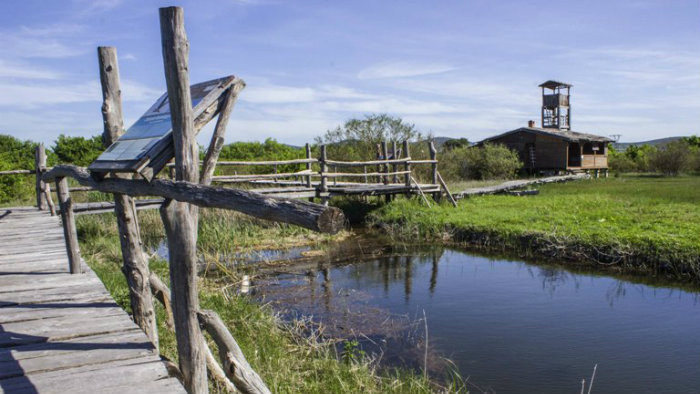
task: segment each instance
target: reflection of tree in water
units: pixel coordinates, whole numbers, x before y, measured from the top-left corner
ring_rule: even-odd
[[[360,264],[354,264],[348,267],[347,276],[359,284],[367,285],[370,284],[381,284],[385,296],[388,296],[392,284],[403,284],[405,300],[409,302],[413,288],[413,280],[417,270],[425,265],[430,264],[431,268],[429,279],[429,289],[431,294],[434,292],[437,285],[438,265],[444,253],[444,249],[436,248],[426,252],[409,254],[405,255],[401,254],[394,254],[377,258]]]
[[[624,297],[627,293],[628,286],[628,282],[626,282],[619,280],[617,280],[611,283],[606,292],[606,299],[610,307],[612,307],[615,301],[620,299]],[[641,292],[644,292],[643,288],[640,288]]]
[[[542,283],[542,288],[552,297],[559,286],[564,286],[569,280],[573,280],[575,289],[580,288],[580,280],[578,275],[572,274],[564,270],[552,267],[535,267],[527,265],[527,270],[531,277],[541,279]]]

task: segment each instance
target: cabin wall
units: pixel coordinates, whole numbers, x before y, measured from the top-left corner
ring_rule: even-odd
[[[601,154],[596,155],[589,154],[585,154],[583,157],[581,169],[592,168],[608,168],[607,159],[607,155]]]
[[[525,168],[531,168],[529,157],[527,150],[528,144],[534,144],[536,139],[534,134],[529,133],[519,132],[504,136],[489,142],[493,144],[501,144],[518,153],[520,161],[524,163]]]
[[[536,155],[536,168],[543,169],[567,169],[567,155],[568,143],[560,139],[553,137],[541,135],[536,135],[535,147]]]
[[[526,169],[545,170],[565,170],[569,168],[568,163],[568,152],[569,142],[563,140],[554,136],[535,134],[523,131],[512,133],[490,141],[491,143],[503,145],[517,152]],[[596,154],[583,154],[582,157],[581,167],[574,167],[584,169],[603,168],[607,168],[607,150],[604,144],[600,144],[603,148],[602,153]],[[535,166],[533,167],[530,158],[530,146],[534,146],[535,156]],[[580,142],[582,147],[584,142]]]

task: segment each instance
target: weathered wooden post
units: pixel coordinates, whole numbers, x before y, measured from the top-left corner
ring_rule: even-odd
[[[185,387],[190,394],[208,393],[207,375],[205,362],[204,339],[200,330],[197,315],[198,305],[196,255],[196,248],[198,213],[196,207],[182,202],[172,200],[165,202],[161,208],[161,214],[167,234],[169,253],[169,265],[172,293],[173,310],[180,369],[183,375]],[[189,44],[184,27],[184,13],[181,7],[159,8],[164,67],[171,114],[175,155],[176,180],[197,183],[199,178],[198,163],[198,151],[195,138],[188,69]]]
[[[392,159],[395,160],[397,159],[397,144],[395,140],[393,140],[392,143]],[[396,173],[398,170],[398,163],[394,163],[392,167],[392,172]],[[398,183],[398,175],[394,173],[393,178],[393,183]]]
[[[219,113],[214,131],[207,151],[205,155],[201,172],[201,176],[200,183],[206,185],[210,185],[212,180],[217,160],[224,144],[224,135],[229,118],[239,93],[246,85],[241,82],[237,82],[231,86],[223,99],[222,107]]]
[[[59,202],[62,221],[69,265],[70,274],[78,274],[82,272],[81,261],[75,220],[75,216],[73,210],[73,203],[68,188],[68,183],[65,177],[56,180],[57,192]]]
[[[403,143],[404,158],[408,159],[407,160],[404,165],[404,171],[408,172],[404,175],[405,186],[408,188],[412,187],[411,186],[411,165],[409,160],[410,156],[409,143],[407,140],[404,140]]]
[[[321,176],[319,193],[324,194],[328,193],[327,180],[326,174],[328,170],[327,163],[326,165],[327,157],[326,145],[320,145],[320,159],[319,157],[320,164],[320,176]],[[321,196],[323,204],[327,204],[327,196]]]
[[[387,143],[386,141],[382,141],[381,146],[382,151],[383,159],[385,162],[383,166],[383,172],[386,174],[390,173],[389,172],[389,165],[386,161],[388,160],[388,154]],[[389,184],[389,179],[388,175],[384,175],[382,178],[383,178],[383,182],[385,185]]]
[[[431,164],[431,181],[432,185],[438,185],[439,183],[438,176],[437,155],[437,151],[432,139],[428,141],[428,142]],[[441,196],[439,192],[435,192],[432,196],[435,201],[439,201]]]
[[[158,335],[155,314],[149,280],[150,274],[147,260],[143,252],[138,223],[138,219],[133,199],[126,194],[114,194],[115,204],[115,213],[117,220],[123,263],[123,271],[129,287],[130,302],[134,321],[146,334],[157,349],[158,346]],[[103,99],[102,112],[104,129],[102,135],[103,146],[108,147],[118,139],[124,132],[122,112],[122,104],[116,48],[112,47],[98,47],[97,51]],[[121,174],[119,177],[130,178]]]
[[[311,148],[309,143],[306,143],[305,145],[306,159],[309,160],[311,159]],[[306,176],[306,187],[310,188],[312,185],[311,180],[311,176],[310,174]],[[306,166],[306,170],[311,173],[312,167],[312,163],[307,161]]]
[[[35,150],[35,164],[36,186],[36,195],[37,207],[39,210],[43,210],[47,209],[47,199],[44,192],[45,190],[45,184],[42,178],[43,173],[46,168],[46,154],[45,149],[43,143],[40,143]]]
[[[438,184],[437,167],[437,151],[435,147],[434,143],[431,139],[430,141],[428,141],[430,156],[430,160],[432,161],[431,165],[432,181],[433,186]]]

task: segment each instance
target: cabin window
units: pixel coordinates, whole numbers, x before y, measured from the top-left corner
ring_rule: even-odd
[[[603,155],[605,154],[606,144],[602,142],[598,143],[599,150],[595,153]]]
[[[583,144],[583,154],[594,154],[593,147],[592,143],[588,142]]]

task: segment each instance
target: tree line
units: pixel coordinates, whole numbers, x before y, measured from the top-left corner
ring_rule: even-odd
[[[678,175],[684,173],[700,173],[700,136],[690,136],[679,139],[660,146],[646,145],[630,145],[624,150],[616,151],[611,144],[608,149],[609,165],[613,171],[620,173],[636,172],[641,173],[658,173],[668,175]]]
[[[371,114],[361,118],[351,119],[317,137],[312,146],[312,157],[319,157],[319,145],[326,144],[328,157],[335,160],[356,161],[374,160],[383,155],[381,142],[396,142],[399,150],[404,140],[410,141],[410,156],[416,160],[429,159],[428,141],[433,138],[430,133],[424,134],[411,124],[398,117],[385,114]],[[523,166],[517,153],[501,145],[485,144],[481,146],[474,146],[465,138],[446,140],[437,146],[438,150],[439,170],[445,179],[452,182],[466,180],[509,179],[518,176]],[[645,145],[631,145],[623,151],[617,151],[609,145],[609,165],[614,172],[649,172],[673,175],[684,173],[700,172],[700,136],[684,137],[660,147]],[[261,142],[234,142],[223,147],[219,160],[224,161],[286,160],[305,158],[305,148],[287,145],[269,138]],[[61,134],[47,150],[47,166],[63,163],[70,163],[85,167],[96,159],[103,150],[100,136],[88,137],[74,137]],[[38,143],[0,134],[0,170],[34,169],[34,150]],[[0,177],[0,203],[6,203],[33,193],[33,179],[23,175]],[[293,172],[304,169],[304,165],[283,165],[285,166],[231,167],[217,169],[218,174],[247,173]],[[429,166],[415,166],[414,173],[419,181],[430,180]]]

